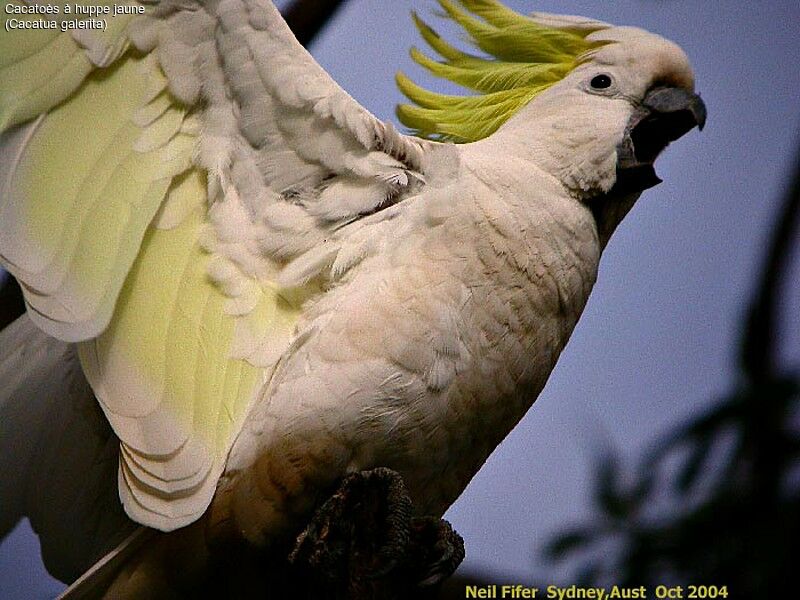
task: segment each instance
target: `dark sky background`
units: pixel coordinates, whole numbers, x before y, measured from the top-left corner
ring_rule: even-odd
[[[743,310],[753,288],[796,148],[800,147],[800,4],[796,0],[693,2],[687,0],[549,1],[507,0],[510,6],[522,12],[534,10],[585,15],[614,23],[639,26],[678,42],[694,63],[698,87],[710,111],[705,131],[693,131],[669,149],[656,166],[664,184],[646,193],[613,238],[602,260],[599,280],[586,311],[547,386],[530,412],[497,450],[446,516],[466,540],[467,556],[462,569],[524,581],[570,581],[569,568],[555,569],[539,557],[540,548],[561,528],[590,515],[591,465],[604,444],[613,444],[631,461],[658,433],[695,412],[731,388],[735,375],[736,344]],[[380,118],[394,120],[394,105],[402,99],[392,79],[399,68],[419,82],[431,83],[408,58],[408,47],[420,44],[408,11],[417,10],[444,33],[453,29],[432,15],[433,1],[350,0],[320,37],[311,51],[345,89]],[[39,561],[36,539],[24,523],[0,547],[0,599],[51,598],[63,587],[46,575]],[[782,317],[782,355],[787,365],[800,366],[800,263],[796,251]]]

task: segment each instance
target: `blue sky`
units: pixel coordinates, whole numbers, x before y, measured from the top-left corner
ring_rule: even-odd
[[[732,386],[738,325],[757,273],[795,149],[800,143],[800,71],[795,63],[800,53],[800,5],[794,0],[763,2],[690,2],[686,0],[548,1],[507,1],[512,8],[586,15],[615,23],[641,26],[680,43],[693,61],[700,91],[710,111],[705,131],[693,131],[664,153],[657,170],[665,183],[646,193],[615,235],[604,256],[598,282],[587,309],[546,388],[531,411],[493,455],[447,515],[467,542],[465,568],[508,575],[520,581],[570,579],[567,571],[555,570],[537,557],[538,549],[561,527],[589,515],[587,488],[599,440],[610,440],[631,460],[656,434],[725,393]],[[408,47],[419,43],[409,16],[410,8],[430,17],[433,1],[350,0],[313,47],[313,54],[344,88],[380,118],[394,120],[394,105],[402,99],[393,82],[394,72],[400,68],[417,80],[425,78],[408,57]],[[60,587],[43,575],[29,530],[21,528],[0,547],[0,598],[44,598],[53,596]],[[800,366],[800,261],[796,255],[784,312],[783,356],[787,365]]]

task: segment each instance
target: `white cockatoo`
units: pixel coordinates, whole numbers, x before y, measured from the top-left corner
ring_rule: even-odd
[[[652,163],[667,144],[706,120],[688,59],[677,45],[646,31],[576,17],[517,14],[494,0],[438,0],[446,15],[461,26],[479,51],[469,54],[447,43],[418,18],[416,26],[440,59],[412,54],[429,71],[473,90],[470,96],[431,93],[399,74],[398,85],[414,104],[399,107],[398,116],[417,136],[409,136],[378,120],[343,91],[301,46],[269,0],[131,0],[105,17],[44,11],[11,0],[0,39],[0,125],[3,146],[0,261],[23,287],[28,313],[1,334],[1,533],[26,514],[43,537],[45,557],[62,577],[75,577],[105,541],[129,533],[131,521],[169,534],[139,545],[138,557],[109,597],[136,596],[162,576],[146,557],[148,545],[182,538],[201,564],[213,557],[215,540],[263,548],[295,534],[346,475],[386,466],[401,475],[418,514],[440,517],[537,398],[587,302],[607,240],[642,191],[658,182]],[[111,476],[127,518],[105,485]],[[114,433],[110,435],[93,407],[97,401]]]

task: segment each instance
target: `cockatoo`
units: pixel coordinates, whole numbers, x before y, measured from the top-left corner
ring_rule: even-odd
[[[608,239],[643,190],[659,182],[652,163],[667,145],[706,119],[687,56],[677,45],[647,31],[580,18],[545,14],[520,15],[494,0],[437,0],[479,50],[470,54],[451,45],[418,17],[415,23],[439,60],[414,50],[413,58],[430,72],[473,90],[469,96],[434,94],[398,74],[399,87],[415,105],[399,106],[398,115],[414,137],[378,120],[343,91],[298,43],[270,0],[131,0],[99,30],[84,15],[38,14],[39,29],[7,29],[0,39],[0,119],[3,148],[0,262],[22,284],[28,314],[2,333],[3,522],[5,530],[26,513],[41,533],[56,531],[45,553],[67,578],[86,566],[72,557],[77,547],[127,531],[128,520],[167,533],[204,564],[225,543],[265,549],[297,533],[323,499],[347,476],[385,466],[400,474],[418,514],[440,517],[537,398],[585,307]],[[113,583],[108,597],[141,597],[142,590],[169,589],[144,543],[126,577]],[[67,429],[82,432],[79,444],[22,429],[54,420]],[[112,495],[95,491],[111,472],[127,517],[116,514]],[[115,435],[103,435],[103,423],[92,410],[95,397]],[[71,535],[70,527],[90,528],[84,539]]]

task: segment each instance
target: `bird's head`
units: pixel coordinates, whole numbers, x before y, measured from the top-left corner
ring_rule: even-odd
[[[418,106],[402,105],[397,109],[401,121],[427,138],[458,142],[474,142],[487,137],[509,151],[526,154],[596,212],[601,236],[605,242],[640,192],[661,182],[652,164],[666,146],[696,126],[703,127],[707,110],[694,89],[694,76],[687,56],[677,45],[657,35],[632,27],[617,27],[587,19],[538,13],[522,16],[494,0],[438,0],[448,16],[464,29],[472,42],[488,56],[465,53],[447,43],[416,16],[415,20],[424,40],[444,59],[437,62],[412,49],[412,58],[434,74],[472,89],[477,95],[460,96],[432,93],[414,84],[402,74],[397,75],[401,90]],[[625,199],[610,205],[608,196]]]
[[[587,41],[603,43],[561,80],[539,94],[500,128],[499,137],[515,137],[519,130],[536,137],[535,145],[542,154],[542,162],[568,186],[579,195],[590,199],[613,188],[621,191],[640,192],[661,182],[652,164],[664,148],[696,126],[702,129],[706,119],[706,106],[694,90],[694,77],[687,56],[676,44],[643,30],[629,27],[614,27],[600,30],[586,37]]]

